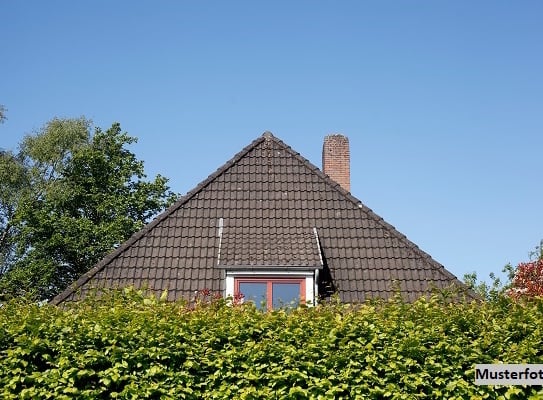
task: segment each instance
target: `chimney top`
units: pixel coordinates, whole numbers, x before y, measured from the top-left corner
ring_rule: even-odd
[[[349,141],[346,136],[339,134],[326,135],[324,139],[322,154],[322,166],[323,172],[340,185],[344,189],[350,192],[350,158]]]

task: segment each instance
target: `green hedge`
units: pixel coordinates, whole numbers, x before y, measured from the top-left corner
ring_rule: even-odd
[[[543,363],[543,301],[535,301],[523,305],[507,301],[482,304],[461,304],[448,302],[436,297],[407,304],[399,300],[370,303],[355,307],[337,304],[262,313],[248,305],[230,307],[219,301],[193,306],[163,302],[130,290],[125,290],[63,308],[46,305],[42,306],[15,301],[4,304],[0,309],[0,398],[5,399],[138,399],[145,398],[168,399],[307,399],[393,398],[398,399],[428,398],[443,399],[493,398],[518,399],[543,397],[542,387],[502,386],[474,386],[474,364],[499,362],[516,363]]]

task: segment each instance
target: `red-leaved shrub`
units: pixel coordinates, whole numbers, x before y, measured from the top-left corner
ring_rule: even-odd
[[[524,263],[520,263],[517,267],[515,274],[512,281],[512,287],[507,292],[512,298],[531,297],[543,297],[543,259]]]

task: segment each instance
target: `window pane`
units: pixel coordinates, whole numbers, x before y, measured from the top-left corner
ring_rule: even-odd
[[[257,308],[262,309],[266,309],[266,290],[267,286],[266,282],[239,282],[239,292],[245,296],[243,301],[250,301],[254,302]]]
[[[272,300],[274,309],[282,307],[287,306],[295,307],[299,305],[300,297],[300,283],[285,283],[275,282],[271,285],[273,286]]]

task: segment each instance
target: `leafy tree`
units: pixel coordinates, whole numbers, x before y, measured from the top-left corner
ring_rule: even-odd
[[[517,299],[522,298],[543,297],[543,239],[538,246],[536,246],[534,251],[530,252],[530,262],[519,263],[512,278],[511,288],[507,292],[508,295]]]
[[[535,247],[533,251],[530,252],[530,260],[534,261],[535,260],[542,260],[543,258],[543,239],[542,239],[539,244],[539,245]]]
[[[38,200],[43,201],[60,176],[60,169],[62,164],[67,162],[70,153],[90,140],[90,122],[82,118],[69,120],[54,119],[45,125],[37,134],[26,136],[21,143],[17,155],[10,151],[3,151],[0,160],[0,232],[0,259],[1,263],[0,272],[0,293],[13,292],[15,288],[32,287],[35,283],[26,268],[14,269],[15,265],[23,263],[27,250],[36,245],[24,239],[24,228],[29,226],[28,213]],[[15,275],[24,276],[30,280],[24,285],[17,283],[14,287],[6,288],[7,283],[5,275],[10,271],[9,280],[15,282],[19,280]],[[43,279],[45,275],[36,274]]]
[[[2,276],[13,262],[15,255],[15,238],[20,231],[15,221],[15,213],[24,196],[28,191],[30,187],[27,171],[21,159],[9,151],[0,151],[0,276]]]
[[[490,283],[483,281],[479,281],[475,272],[469,274],[465,274],[463,278],[465,284],[486,300],[493,301],[502,299],[507,296],[516,299],[538,297],[543,297],[543,239],[534,250],[529,253],[530,262],[520,263],[515,267],[508,263],[501,271],[507,275],[507,281],[503,284],[500,278],[493,273],[489,273]]]
[[[0,104],[0,123],[2,123],[7,119],[6,116],[6,111],[7,111],[4,106]]]
[[[500,278],[495,275],[497,274],[491,273],[489,274],[490,282],[482,281],[478,281],[477,273],[475,272],[464,275],[463,280],[465,284],[483,299],[489,301],[494,301],[501,297],[504,289],[503,285]],[[505,269],[502,271],[505,272]]]
[[[507,292],[512,298],[533,297],[543,297],[543,259],[519,264],[512,282],[512,288]]]
[[[167,179],[159,175],[152,181],[145,181],[144,164],[126,147],[137,140],[122,132],[119,124],[115,123],[106,132],[97,127],[91,135],[91,123],[84,118],[74,119],[53,119],[38,134],[26,137],[22,142],[18,156],[24,178],[17,182],[27,189],[19,191],[14,205],[15,211],[4,225],[14,225],[11,237],[10,259],[3,265],[4,273],[0,280],[0,292],[6,297],[17,295],[32,295],[39,299],[51,298],[89,269],[104,256],[142,227],[152,217],[169,205],[176,197],[167,187]]]

